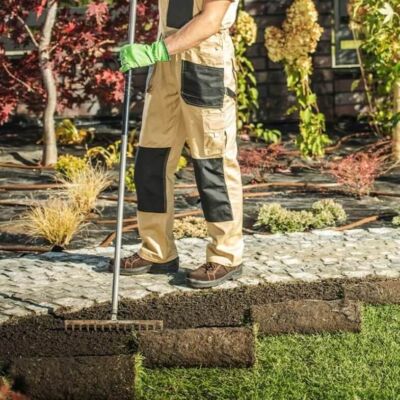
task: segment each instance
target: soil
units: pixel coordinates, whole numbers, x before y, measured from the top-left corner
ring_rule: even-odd
[[[9,372],[10,376],[14,382],[14,389],[36,400],[87,400],[91,399],[100,400],[132,400],[134,393],[134,356],[127,355],[125,356],[66,357],[32,358],[21,358],[13,360],[12,366]]]
[[[95,332],[77,331],[64,331],[62,319],[52,316],[39,316],[20,319],[0,326],[0,360],[7,361],[15,357],[46,357],[101,356],[111,356],[117,354],[129,354],[134,353],[137,349],[137,343],[132,333],[126,332],[107,331],[103,332],[99,331]]]
[[[144,365],[150,367],[200,367],[249,367],[253,365],[255,361],[255,338],[251,328],[198,328],[196,329],[189,329],[169,330],[138,333],[139,349],[139,353],[144,356]]]
[[[310,333],[333,332],[343,331],[358,332],[361,330],[361,312],[359,302],[344,300],[327,301],[317,300],[305,300],[295,301],[291,300],[286,302],[274,303],[251,307],[251,319],[259,325],[259,333],[264,334],[301,333],[306,334]]]
[[[355,284],[348,284],[345,288],[344,295],[346,299],[353,299],[361,301],[365,303],[378,304],[400,304],[400,280],[387,280],[380,282],[370,282],[366,281]]]
[[[366,287],[366,290],[377,294],[370,301],[374,303],[390,302],[390,300],[398,301],[400,297],[400,280],[392,280],[370,279],[367,284],[365,280],[344,280],[335,279],[319,282],[263,285],[225,290],[207,290],[199,292],[147,297],[142,300],[122,301],[119,309],[120,319],[162,319],[166,329],[179,329],[209,327],[240,327],[250,322],[250,310],[252,306],[303,299],[332,300],[342,299],[346,293],[347,287],[351,288],[352,297],[358,301],[357,293],[365,293],[360,288]],[[129,354],[137,351],[138,342],[133,335],[120,332],[64,332],[62,325],[63,319],[108,319],[110,305],[105,303],[76,313],[26,318],[0,325],[0,361],[7,361],[14,357],[60,357]]]

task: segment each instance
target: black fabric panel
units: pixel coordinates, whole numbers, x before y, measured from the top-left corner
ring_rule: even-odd
[[[179,29],[183,26],[193,18],[193,0],[169,0],[167,15],[167,26],[170,27]]]
[[[228,194],[224,176],[223,162],[223,158],[213,158],[211,159],[193,159],[195,176],[203,210],[206,221],[211,222],[220,222],[233,220],[232,209]]]
[[[138,210],[144,212],[165,213],[167,209],[166,188],[166,169],[170,148],[151,148],[139,146],[136,155],[134,177],[138,202],[137,204]]]
[[[224,82],[224,68],[206,66],[183,60],[182,63],[182,84],[181,95],[185,102],[192,105],[211,108],[222,108],[225,93]]]

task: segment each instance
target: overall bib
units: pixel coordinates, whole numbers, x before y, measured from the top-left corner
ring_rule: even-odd
[[[142,245],[138,255],[157,264],[167,262],[177,257],[173,234],[174,210],[174,176],[185,141],[189,145],[193,161],[196,182],[211,241],[207,248],[207,261],[233,267],[241,263],[243,250],[242,227],[242,189],[240,169],[237,161],[236,124],[237,117],[235,96],[236,86],[234,47],[228,30],[235,20],[237,4],[233,1],[222,23],[220,31],[195,47],[171,57],[170,62],[160,62],[150,68],[147,81],[142,125],[135,163],[135,180],[138,203],[138,222]],[[185,24],[202,10],[204,0],[159,0],[160,25],[159,36],[167,37]]]

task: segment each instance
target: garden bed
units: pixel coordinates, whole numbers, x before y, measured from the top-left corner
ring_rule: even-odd
[[[259,172],[253,174],[246,171],[243,178],[245,184],[244,221],[244,228],[252,231],[259,204],[276,202],[293,210],[308,209],[313,202],[330,197],[343,206],[348,216],[346,223],[352,223],[367,217],[377,217],[362,226],[369,227],[392,226],[391,221],[398,211],[400,168],[395,167],[377,179],[371,195],[358,198],[345,193],[341,187],[329,186],[335,182],[329,175],[322,174],[317,162],[306,163],[297,156],[290,154],[278,160],[280,167],[262,174],[262,181],[272,186],[249,186],[256,179],[260,179]],[[24,132],[24,140],[21,144],[20,136],[4,131],[0,137],[0,144],[6,149],[0,156],[2,167],[0,171],[0,238],[3,246],[27,243],[31,238],[26,236],[23,230],[15,224],[22,212],[36,201],[43,201],[51,194],[56,194],[59,190],[54,184],[54,172],[48,169],[32,169],[32,165],[38,162],[40,155],[37,145],[30,145],[38,135],[33,132]],[[112,233],[115,227],[117,188],[115,182],[97,201],[97,211],[88,216],[88,225],[70,244],[70,248],[80,248],[99,244]],[[194,185],[193,171],[190,166],[179,173],[175,201],[177,214],[192,211],[200,211],[199,198]],[[367,144],[373,144],[376,139],[373,135],[364,136],[348,140],[334,153],[342,156],[358,150]],[[98,127],[100,133],[90,147],[118,140],[118,130],[107,127]],[[136,212],[135,195],[128,192],[125,207],[125,219],[133,220]],[[60,146],[60,153],[81,155],[85,152],[83,146]],[[138,240],[136,229],[131,229],[124,234],[124,243],[134,243]],[[266,145],[247,143],[241,143],[241,148],[253,148]],[[45,245],[44,241],[36,240],[32,244]],[[116,181],[118,172],[115,167],[112,173]],[[292,135],[286,135],[285,140],[289,140]]]

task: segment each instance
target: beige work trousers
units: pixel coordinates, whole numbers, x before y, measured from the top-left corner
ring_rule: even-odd
[[[135,163],[135,179],[138,201],[138,224],[142,244],[139,254],[142,258],[158,263],[166,262],[178,257],[173,235],[174,211],[174,181],[176,168],[185,142],[189,145],[199,194],[211,241],[207,246],[206,261],[234,267],[242,262],[243,245],[242,232],[242,191],[241,176],[237,158],[237,114],[235,97],[236,83],[234,49],[229,33],[223,30],[192,49],[171,57],[171,61],[158,63],[150,69],[147,82],[142,125]]]

